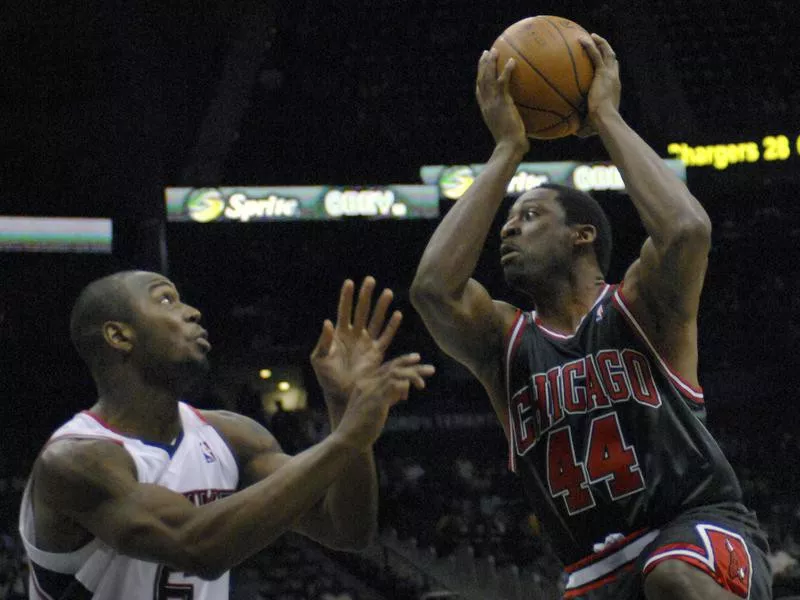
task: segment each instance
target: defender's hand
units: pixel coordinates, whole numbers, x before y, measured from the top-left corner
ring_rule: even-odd
[[[342,419],[334,434],[347,445],[362,450],[369,448],[378,438],[385,424],[390,408],[399,402],[407,399],[411,385],[420,390],[425,387],[425,378],[430,377],[435,371],[434,366],[427,364],[419,364],[420,354],[410,353],[396,358],[383,364],[373,372],[355,382]]]
[[[483,53],[479,61],[476,85],[476,97],[481,110],[484,121],[489,129],[497,145],[504,143],[510,143],[526,152],[529,148],[529,141],[527,137],[524,124],[509,90],[509,81],[515,65],[514,59],[509,59],[498,77],[497,51],[493,49]]]
[[[350,280],[345,280],[340,293],[336,325],[326,319],[317,344],[311,354],[311,363],[327,400],[343,403],[350,397],[355,381],[378,369],[383,361],[385,352],[398,330],[402,317],[400,311],[395,311],[387,321],[386,315],[393,296],[392,290],[383,289],[370,316],[371,301],[375,286],[375,279],[367,276],[362,283],[354,313],[353,308],[354,282]]]

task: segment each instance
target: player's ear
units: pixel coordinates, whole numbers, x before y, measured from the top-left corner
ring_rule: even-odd
[[[577,246],[595,243],[594,242],[597,237],[597,231],[594,225],[589,224],[577,225],[573,227],[574,243]]]
[[[121,351],[127,354],[132,350],[135,338],[135,333],[130,325],[119,321],[108,321],[103,324],[102,332],[105,342],[113,349]]]

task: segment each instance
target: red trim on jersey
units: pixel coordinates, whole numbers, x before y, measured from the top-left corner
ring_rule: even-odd
[[[114,427],[108,423],[103,419],[94,413],[89,410],[85,410],[81,413],[90,417],[103,427],[108,430],[117,434],[127,437],[131,437],[130,435]]]
[[[563,597],[565,600],[577,597],[603,586],[619,578],[619,577],[622,572],[633,570],[633,562],[637,559],[633,559],[630,561],[622,565],[608,575],[597,581],[595,581],[575,589],[565,591]]]
[[[508,419],[508,439],[509,445],[508,468],[510,471],[516,473],[516,440],[512,418],[511,395],[510,383],[511,379],[511,358],[516,352],[522,340],[522,333],[520,330],[524,328],[525,322],[525,314],[521,309],[517,309],[516,315],[512,324],[505,336],[504,353],[506,388],[506,396]]]
[[[615,305],[620,311],[623,316],[653,354],[661,366],[665,373],[676,385],[676,389],[687,399],[697,404],[703,404],[704,400],[702,388],[688,381],[676,372],[664,358],[660,355],[651,342],[631,311],[622,291],[622,284],[620,284],[613,297],[613,301]]]
[[[677,372],[660,354],[656,353],[658,358],[664,365],[672,376],[677,379],[686,386],[695,392],[701,395],[703,394],[703,388],[688,381]],[[637,330],[641,330],[641,333],[645,333],[636,320],[630,308],[629,303],[623,292],[623,287],[621,282],[616,292],[616,294],[619,298],[627,312],[628,313],[622,312],[628,316],[632,317]],[[648,344],[650,345],[649,339],[647,339]]]
[[[520,308],[516,308],[515,315],[511,325],[508,329],[504,334],[504,340],[503,347],[508,348],[512,336],[518,320],[520,316],[524,315],[524,311]]]
[[[208,420],[203,416],[199,410],[189,404],[183,403],[194,412],[197,417],[201,419],[204,423],[209,424]]]
[[[681,561],[702,571],[713,579],[719,584],[724,586],[716,573],[700,560],[691,556],[683,555],[674,555],[670,556],[666,556],[652,562],[647,568],[643,570],[643,574],[645,577],[651,573],[657,566],[666,561],[671,560]]]
[[[571,573],[601,559],[627,545],[647,533],[650,529],[644,528],[634,532],[606,547],[601,551],[590,555],[564,568],[566,573]]]
[[[163,444],[156,442],[152,442],[133,436],[129,433],[123,431],[116,428],[94,413],[89,410],[85,410],[80,413],[85,414],[93,419],[104,428],[112,432],[130,439],[135,439],[151,445],[172,445],[170,444]],[[208,424],[208,421],[193,407],[187,404],[188,407],[195,412],[202,421]],[[180,433],[177,439],[182,438]]]
[[[661,546],[651,552],[650,551],[650,556],[655,556],[662,553],[678,549],[690,551],[703,555],[705,555],[705,550],[695,545],[683,542],[678,542]],[[652,569],[646,566],[642,573],[647,573]]]

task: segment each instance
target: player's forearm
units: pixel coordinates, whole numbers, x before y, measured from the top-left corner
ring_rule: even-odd
[[[330,546],[337,546],[344,549],[361,549],[370,543],[376,534],[378,509],[378,485],[373,450],[361,451],[348,465],[337,480],[330,486],[325,496],[323,507],[330,517],[326,521],[331,523],[333,530],[330,534],[330,540],[319,539]],[[331,431],[335,431],[342,417],[346,404],[326,395]]]
[[[359,451],[342,442],[335,433],[318,444],[295,456],[267,478],[224,499],[200,507],[195,516],[186,523],[182,532],[182,542],[192,548],[200,561],[215,566],[220,574],[262,549],[291,528],[293,524],[321,500],[331,484],[345,472],[351,462],[358,457]]]
[[[373,541],[377,532],[378,506],[378,485],[375,462],[372,452],[363,452],[354,458],[341,475],[329,488],[325,498],[324,505],[334,529],[331,541],[328,545],[349,550],[362,550]]]
[[[524,149],[510,143],[497,145],[485,168],[469,188],[463,197],[458,200],[439,225],[430,240],[422,256],[412,287],[412,293],[422,291],[458,298],[475,269],[496,213],[505,195],[508,184],[524,155]]]
[[[595,118],[595,126],[613,162],[619,169],[629,194],[648,234],[657,247],[662,247],[688,230],[698,231],[709,236],[711,226],[707,213],[686,186],[642,138],[628,126],[616,110],[609,109]]]

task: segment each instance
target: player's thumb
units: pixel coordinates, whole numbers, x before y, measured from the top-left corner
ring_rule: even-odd
[[[325,319],[322,330],[318,340],[311,354],[311,359],[323,358],[328,354],[332,345],[334,337],[334,328],[332,323],[329,319]]]

